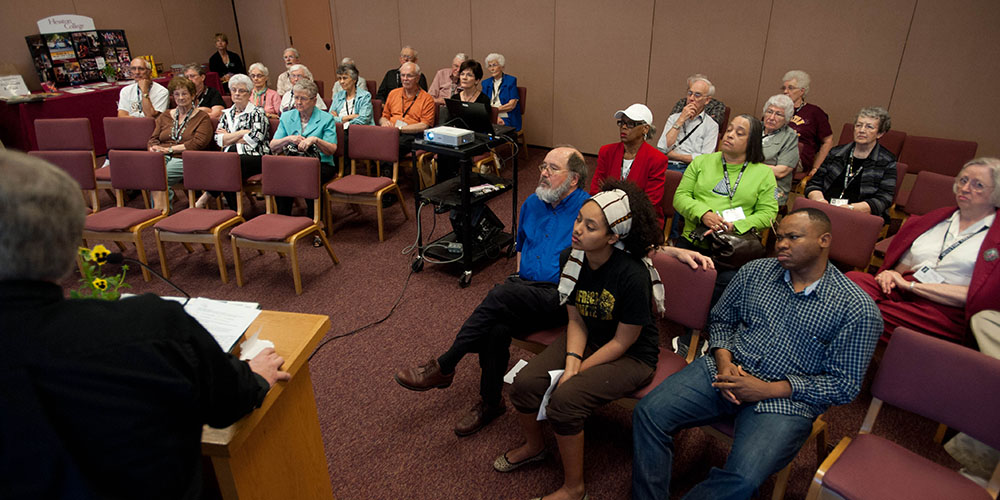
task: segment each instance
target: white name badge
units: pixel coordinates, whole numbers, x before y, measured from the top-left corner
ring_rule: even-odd
[[[746,217],[741,206],[729,209],[725,210],[722,213],[723,219],[727,222],[732,223],[737,221],[744,220]]]
[[[400,128],[404,127],[408,125],[404,120],[397,120],[394,125],[396,128]]]
[[[830,200],[830,204],[834,206],[843,206],[849,204],[849,202],[847,199],[839,198],[833,198]]]
[[[921,283],[944,283],[944,278],[928,263],[924,263],[919,266],[914,274],[914,278]]]

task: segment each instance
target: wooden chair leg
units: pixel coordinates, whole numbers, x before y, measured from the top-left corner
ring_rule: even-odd
[[[238,245],[235,237],[231,237],[231,242],[234,258],[234,269],[236,277],[237,284],[238,288],[243,286],[243,279],[241,261]]]
[[[297,295],[302,295],[302,290],[301,278],[300,274],[295,243],[293,242],[289,251],[295,289]],[[319,231],[321,235],[323,231]]]
[[[324,247],[335,265],[339,265],[339,260],[335,254],[331,246],[327,237],[323,233],[323,231],[319,231],[319,235],[323,243]]]
[[[167,262],[165,258],[165,250],[163,242],[160,238],[158,230],[154,232],[155,236],[156,245],[161,266],[161,271],[164,277],[170,279],[170,274]]]
[[[224,283],[228,283],[228,278],[227,273],[226,266],[223,253],[221,249],[221,238],[219,234],[215,234],[215,243],[214,247],[216,255],[219,268],[221,281]]]
[[[948,429],[947,425],[943,424],[939,424],[937,429],[933,438],[934,444],[942,444],[943,440]]]
[[[115,241],[115,243],[118,247],[121,252],[125,252],[127,249],[123,242],[119,241]]]
[[[404,214],[404,216],[407,220],[409,218],[407,206],[401,190],[397,184],[395,187],[396,192],[399,199],[400,205]]]
[[[142,263],[148,265],[146,254],[140,232],[133,233],[134,238],[134,242],[139,260]],[[151,281],[151,275],[145,266],[141,266],[144,279],[147,282]]]
[[[377,221],[378,225],[379,240],[380,242],[384,241],[383,220],[382,194],[380,192],[376,198]],[[399,201],[402,203],[402,200]]]

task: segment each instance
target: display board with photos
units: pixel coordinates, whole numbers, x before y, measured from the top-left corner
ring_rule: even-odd
[[[57,87],[76,85],[107,80],[102,71],[107,64],[117,70],[117,79],[129,79],[130,52],[124,30],[91,30],[82,31],[32,35],[25,38],[38,75],[41,82],[54,82]]]

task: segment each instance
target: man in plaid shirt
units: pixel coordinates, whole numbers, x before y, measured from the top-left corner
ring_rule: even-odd
[[[856,397],[883,325],[875,302],[828,262],[831,223],[822,210],[797,209],[783,219],[776,233],[776,257],[750,262],[741,269],[710,313],[710,355],[702,357],[664,381],[638,404],[633,415],[634,458],[633,463],[633,499],[659,499],[669,497],[673,434],[680,429],[707,424],[718,420],[735,419],[733,448],[723,469],[713,468],[707,479],[693,488],[684,498],[749,498],[766,478],[789,463],[809,436],[813,421],[831,405],[848,403]]]

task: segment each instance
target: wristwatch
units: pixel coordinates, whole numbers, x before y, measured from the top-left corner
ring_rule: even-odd
[[[174,152],[173,148],[172,146],[168,148],[168,154],[171,154],[171,156]]]

